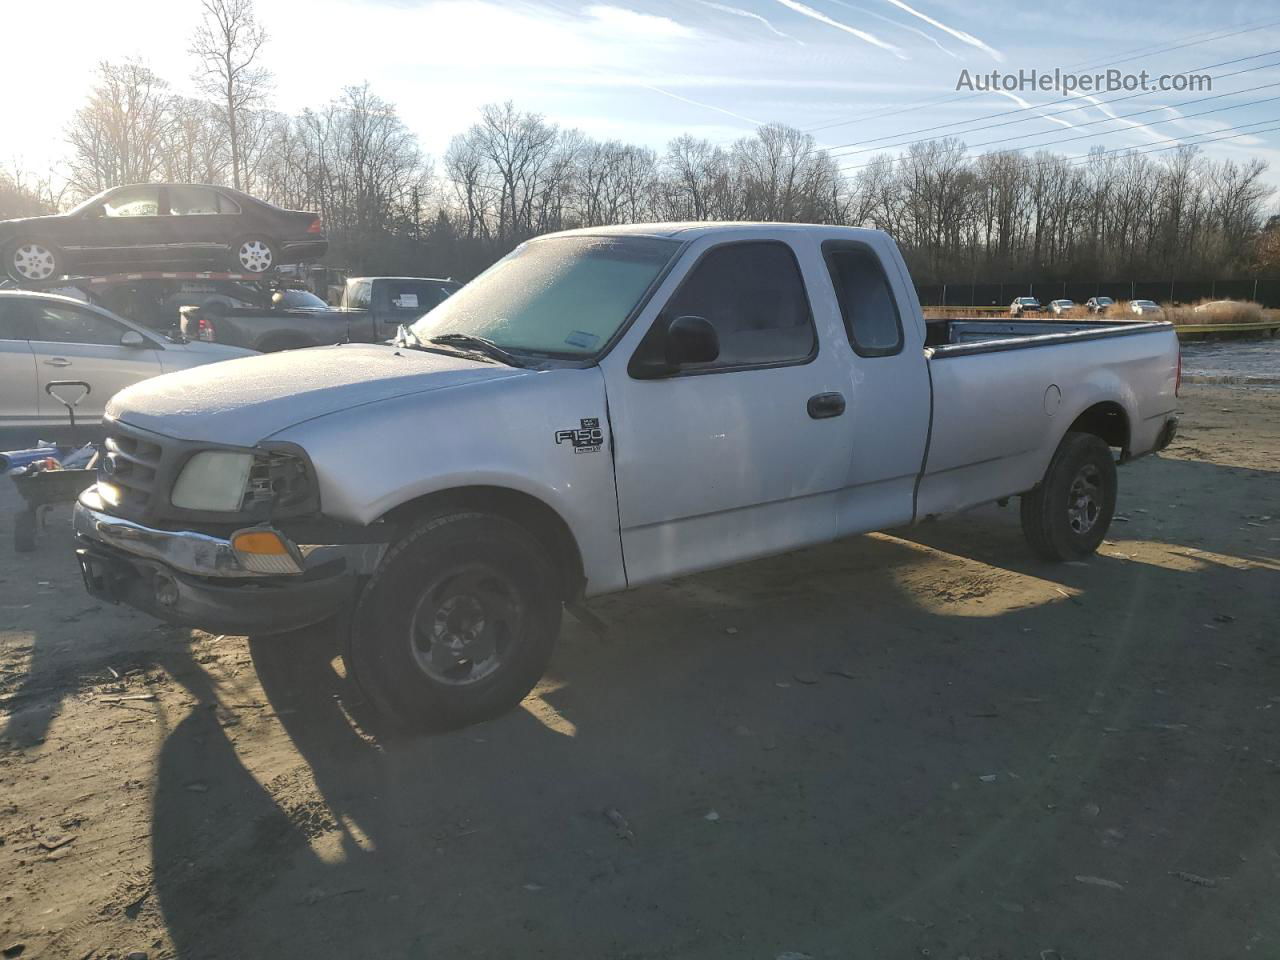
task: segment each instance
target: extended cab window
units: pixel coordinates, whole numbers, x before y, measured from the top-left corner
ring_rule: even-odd
[[[788,246],[776,241],[754,241],[728,244],[711,250],[699,260],[663,311],[663,321],[668,323],[682,316],[699,316],[709,321],[718,333],[720,358],[708,364],[694,365],[685,369],[709,369],[802,361],[814,355],[816,338],[804,284],[794,255]]]
[[[871,357],[892,355],[902,351],[903,335],[898,308],[880,260],[871,249],[861,244],[842,242],[823,243],[823,251],[851,346],[860,356]]]

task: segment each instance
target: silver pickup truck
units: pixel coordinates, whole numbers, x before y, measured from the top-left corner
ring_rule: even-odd
[[[925,321],[903,261],[891,239],[879,231],[810,225],[694,223],[567,231],[528,242],[385,344],[347,344],[239,360],[148,381],[116,395],[107,411],[108,456],[74,514],[85,584],[98,597],[126,602],[169,621],[224,633],[268,634],[332,619],[349,635],[348,663],[372,701],[405,725],[456,723],[487,717],[520,701],[548,664],[564,609],[589,620],[585,598],[859,533],[901,526],[1017,495],[1030,548],[1048,561],[1088,556],[1105,536],[1116,502],[1116,464],[1159,450],[1173,438],[1180,351],[1169,323]]]

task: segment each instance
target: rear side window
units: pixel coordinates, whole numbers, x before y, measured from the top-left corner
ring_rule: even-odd
[[[899,353],[903,345],[903,332],[898,308],[881,262],[871,249],[862,244],[842,242],[823,243],[823,251],[851,346],[858,355],[866,357],[886,356]]]
[[[798,362],[811,358],[815,354],[816,338],[804,284],[794,255],[787,245],[774,241],[732,243],[712,249],[697,263],[662,313],[666,323],[688,314],[705,318],[716,328],[720,345],[720,358],[708,364],[688,367],[693,370]]]
[[[349,284],[347,288],[347,306],[352,308],[369,309],[371,302],[371,291],[372,287],[369,281]]]

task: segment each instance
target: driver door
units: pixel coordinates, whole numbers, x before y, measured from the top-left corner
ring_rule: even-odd
[[[170,222],[161,187],[152,185],[121,188],[108,194],[97,206],[86,212],[74,236],[63,245],[81,265],[125,266],[159,262],[172,255]]]
[[[160,374],[159,345],[148,337],[143,337],[143,346],[123,346],[120,340],[132,329],[95,310],[59,302],[34,300],[26,303],[31,340],[30,346],[35,358],[39,419],[42,424],[60,426],[68,423],[66,408],[45,391],[50,381],[67,380],[83,381],[90,384],[90,392],[76,408],[77,423],[91,424],[101,419],[107,402],[114,394],[138,381]]]

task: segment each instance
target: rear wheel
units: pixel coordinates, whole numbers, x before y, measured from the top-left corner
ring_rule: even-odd
[[[252,273],[266,273],[278,264],[278,255],[273,241],[261,236],[248,236],[235,241],[232,247],[232,269],[238,271]]]
[[[1068,432],[1059,445],[1040,485],[1021,497],[1021,519],[1024,535],[1035,553],[1042,559],[1056,561],[1079,559],[1093,553],[1105,538],[1115,510],[1117,481],[1115,461],[1106,442],[1092,433]]]
[[[362,593],[354,614],[347,659],[362,689],[380,712],[401,728],[446,728],[490,718],[516,705],[533,688],[548,664],[560,628],[561,608],[556,568],[546,551],[523,527],[502,517],[480,513],[449,513],[427,518],[390,550]]]
[[[12,244],[5,250],[5,261],[6,271],[11,279],[19,282],[44,280],[59,276],[64,272],[61,253],[52,244],[31,238],[23,238]]]

